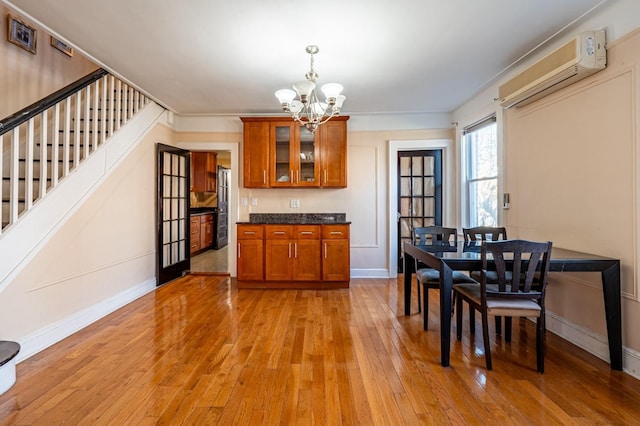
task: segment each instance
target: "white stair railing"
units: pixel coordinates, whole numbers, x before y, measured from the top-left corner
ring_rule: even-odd
[[[2,219],[0,234],[4,232],[41,199],[66,176],[71,173],[100,146],[105,142],[150,101],[143,93],[103,70],[99,70],[5,119],[0,122],[0,174],[2,181],[0,188],[0,215]]]

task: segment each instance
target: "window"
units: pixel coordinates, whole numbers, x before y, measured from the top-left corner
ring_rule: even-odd
[[[464,129],[463,136],[466,170],[465,182],[466,186],[466,222],[468,227],[483,226],[498,226],[498,191],[497,132],[496,117],[492,116]]]

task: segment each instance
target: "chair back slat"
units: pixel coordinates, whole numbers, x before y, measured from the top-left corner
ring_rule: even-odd
[[[499,227],[479,226],[481,227],[464,228],[462,230],[464,238],[466,242],[475,241],[491,241],[506,240],[507,236],[506,227]]]
[[[434,242],[452,242],[456,245],[458,240],[457,235],[457,229],[439,226],[429,226],[425,227],[415,227],[413,233],[413,241],[414,245],[425,244],[431,244]]]
[[[541,303],[544,299],[544,293],[546,286],[552,242],[536,242],[524,240],[506,240],[504,241],[487,242],[483,244],[481,252],[482,264],[482,297],[515,298],[525,298],[535,300]],[[497,277],[498,290],[487,290],[487,273],[490,260],[493,260]]]

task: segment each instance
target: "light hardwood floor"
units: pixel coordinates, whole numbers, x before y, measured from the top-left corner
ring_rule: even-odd
[[[528,321],[515,322],[513,343],[509,344],[492,335],[493,371],[485,370],[480,327],[470,339],[466,322],[463,341],[452,340],[451,368],[440,367],[437,291],[431,298],[430,331],[424,332],[420,315],[403,316],[402,284],[395,280],[353,279],[350,289],[317,291],[269,290],[236,290],[231,279],[219,276],[190,276],[167,284],[18,365],[18,382],[0,398],[0,425],[140,425],[151,424],[226,425],[265,424],[361,424],[366,425],[443,424],[622,424],[640,424],[640,382],[625,373],[610,370],[609,365],[548,332],[545,375],[535,372],[534,326]]]

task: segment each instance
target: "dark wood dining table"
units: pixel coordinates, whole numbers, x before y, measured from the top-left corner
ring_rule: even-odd
[[[405,315],[411,315],[411,305],[412,274],[415,270],[415,259],[429,267],[439,270],[441,279],[440,298],[440,320],[441,366],[449,366],[450,352],[452,297],[452,270],[468,271],[481,269],[480,243],[472,243],[460,242],[456,244],[443,243],[431,245],[414,245],[405,241],[404,246],[404,293]],[[611,369],[622,370],[621,291],[620,286],[620,260],[556,247],[554,246],[551,253],[550,272],[601,272]]]

